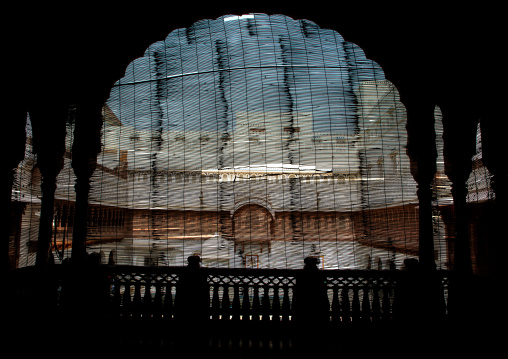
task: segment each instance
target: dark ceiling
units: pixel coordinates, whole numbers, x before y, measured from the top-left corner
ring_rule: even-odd
[[[309,5],[295,5],[295,1],[289,6],[263,6],[261,1],[254,5],[201,5],[181,5],[175,8],[171,5],[161,5],[157,2],[145,1],[131,5],[112,6],[107,3],[92,7],[89,2],[83,3],[75,2],[71,5],[49,7],[45,5],[34,7],[19,5],[4,33],[8,46],[4,48],[7,60],[20,69],[14,73],[33,85],[41,82],[45,85],[83,86],[83,81],[113,81],[120,77],[128,62],[141,55],[151,43],[164,39],[173,29],[191,26],[195,21],[205,18],[215,18],[225,14],[241,14],[250,12],[281,13],[296,19],[304,18],[316,22],[319,26],[336,30],[348,41],[358,44],[370,58],[380,63],[394,82],[410,81],[437,91],[449,80],[452,84],[468,79],[467,83],[483,81],[489,72],[498,71],[495,67],[496,63],[502,66],[501,57],[503,34],[498,33],[504,23],[495,21],[499,9],[431,7],[427,1],[426,5],[396,6],[372,6],[367,3],[331,2],[312,1]]]

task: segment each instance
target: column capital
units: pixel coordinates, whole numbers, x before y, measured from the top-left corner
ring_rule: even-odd
[[[412,100],[405,103],[407,114],[407,122],[406,126],[407,134],[407,145],[406,152],[410,159],[411,173],[418,184],[425,186],[430,185],[435,175],[437,154],[436,145],[436,135],[434,127],[435,119],[434,120],[435,104],[429,101],[422,100],[420,101]]]

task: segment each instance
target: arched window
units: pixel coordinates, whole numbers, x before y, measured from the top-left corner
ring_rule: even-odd
[[[302,256],[316,248],[324,257],[325,269],[341,268],[341,263],[353,263],[352,258],[341,258],[333,252],[346,256],[369,253],[370,258],[387,257],[386,238],[393,238],[391,251],[399,251],[397,267],[409,252],[406,244],[416,240],[418,216],[402,216],[389,221],[403,222],[386,233],[387,214],[394,209],[403,214],[410,212],[417,201],[415,183],[411,175],[406,150],[406,113],[395,86],[386,79],[380,65],[366,58],[362,49],[346,40],[338,33],[307,20],[297,20],[281,15],[251,14],[247,16],[226,16],[198,21],[187,28],[174,30],[164,39],[153,44],[126,68],[124,76],[115,83],[105,104],[102,134],[102,151],[98,158],[98,167],[92,176],[89,200],[94,207],[93,223],[98,231],[107,226],[121,227],[122,240],[95,241],[87,250],[115,254],[115,264],[133,264],[136,257],[147,258],[147,263],[161,263],[157,257],[171,258],[171,265],[184,265],[188,254],[200,253],[204,256],[220,252],[221,258],[205,258],[207,263],[227,263],[233,267],[247,262],[237,246],[250,246],[248,255],[255,256],[257,268],[302,268]],[[73,186],[74,178],[69,175],[70,159],[66,157],[56,197],[72,209],[75,197],[61,190]],[[218,243],[227,250],[213,250]],[[237,208],[239,202],[251,205]],[[72,215],[67,224],[72,227]]]

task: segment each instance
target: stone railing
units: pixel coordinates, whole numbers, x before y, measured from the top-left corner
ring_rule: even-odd
[[[186,268],[126,267],[109,267],[109,277],[111,314],[123,319],[146,318],[172,320],[183,311],[192,316],[198,311],[202,319],[217,322],[274,322],[289,323],[300,317],[318,317],[324,322],[340,325],[357,322],[393,321],[400,314],[407,315],[411,305],[418,305],[417,311],[425,312],[426,307],[432,308],[436,315],[443,318],[447,315],[448,287],[448,275],[438,271],[433,275],[432,286],[425,286],[415,273],[400,271],[322,271],[317,269],[311,259],[307,259],[306,269],[298,270],[281,270],[200,268],[198,258]],[[433,288],[432,297],[421,292]]]
[[[230,343],[235,336],[238,343],[242,337],[250,343],[255,339],[269,338],[272,344],[276,341],[278,346],[291,346],[300,333],[313,334],[354,329],[383,328],[397,321],[406,322],[419,319],[446,320],[448,312],[448,273],[436,271],[431,276],[407,271],[318,271],[315,258],[307,258],[304,269],[298,270],[201,268],[199,257],[190,257],[188,267],[91,266],[78,271],[58,265],[42,276],[34,269],[26,268],[15,273],[11,279],[12,310],[22,311],[26,317],[41,312],[50,313],[53,319],[69,323],[81,319],[91,319],[108,329],[108,337],[122,343],[133,336],[143,334],[149,342],[164,335],[177,342],[189,338],[182,333],[192,333],[193,339],[200,329],[208,342],[218,346],[225,342]]]

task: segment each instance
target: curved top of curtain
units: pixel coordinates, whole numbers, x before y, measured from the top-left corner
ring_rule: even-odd
[[[214,131],[225,132],[234,130],[236,113],[240,112],[281,114],[311,113],[315,132],[347,133],[352,130],[356,113],[357,93],[359,84],[368,81],[385,81],[384,72],[378,64],[366,58],[363,50],[356,45],[346,41],[336,31],[321,28],[309,20],[296,20],[283,15],[256,14],[238,15],[225,15],[214,20],[206,19],[198,21],[189,27],[174,30],[163,40],[152,44],[141,57],[130,63],[123,78],[117,81],[111,90],[107,104],[123,125],[130,125],[140,130],[177,130]]]

